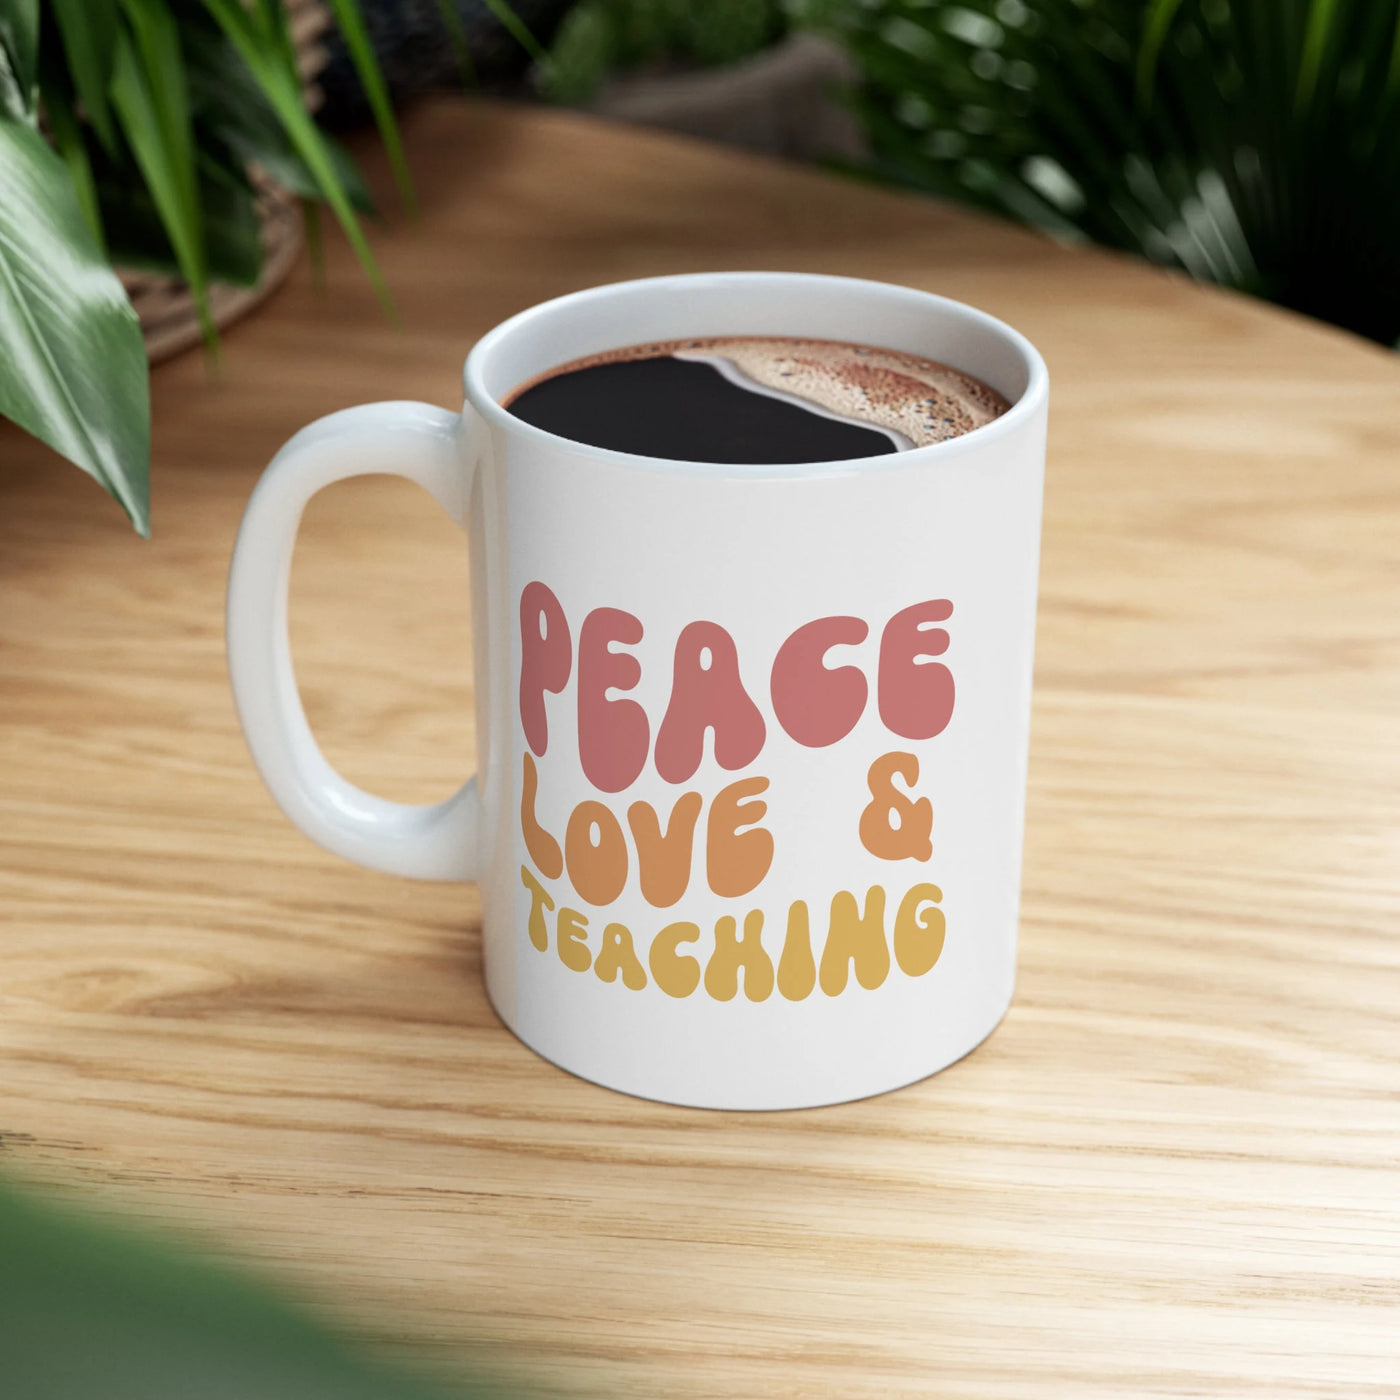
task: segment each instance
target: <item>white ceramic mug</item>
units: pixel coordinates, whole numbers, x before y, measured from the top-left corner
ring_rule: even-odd
[[[251,498],[233,557],[228,608],[229,662],[237,706],[255,762],[286,815],[331,852],[396,875],[480,882],[487,992],[503,1020],[527,1044],[562,1068],[616,1090],[685,1105],[751,1109],[815,1106],[870,1095],[921,1079],[965,1055],[995,1028],[1013,995],[1047,403],[1046,367],[1025,338],[982,312],[927,293],[869,281],[800,274],[718,273],[641,280],[587,290],[525,310],[487,334],[467,357],[462,413],[410,402],[369,405],[334,414],[303,430],[274,458]],[[317,749],[298,697],[287,636],[287,586],[294,538],[305,501],[328,482],[366,473],[397,473],[424,485],[469,534],[479,774],[446,803],[414,808],[369,795],[338,776]],[[990,383],[1013,403],[1008,413],[971,434],[930,447],[846,462],[750,467],[644,458],[567,441],[516,419],[499,403],[516,385],[573,358],[641,342],[745,333],[854,341],[944,360]]]

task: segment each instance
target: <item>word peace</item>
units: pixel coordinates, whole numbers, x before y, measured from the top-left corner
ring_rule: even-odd
[[[595,608],[584,617],[575,651],[569,624],[555,594],[540,581],[525,586],[520,604],[522,654],[519,695],[520,713],[526,741],[536,757],[545,755],[549,739],[546,695],[561,694],[574,679],[579,757],[584,774],[597,790],[615,794],[634,783],[651,755],[660,778],[673,785],[687,782],[701,765],[706,729],[713,730],[715,761],[726,771],[741,769],[758,759],[767,737],[764,717],[741,681],[736,643],[723,626],[707,620],[683,627],[675,642],[670,698],[653,741],[651,721],[640,703],[608,693],[635,689],[642,675],[637,657],[613,647],[637,645],[644,635],[641,621],[617,608]],[[827,747],[848,735],[864,713],[870,691],[865,674],[856,666],[827,667],[824,660],[834,647],[860,644],[870,632],[866,621],[853,616],[828,616],[801,625],[779,646],[770,668],[769,689],[773,715],[789,737],[808,748]],[[949,633],[937,625],[952,616],[952,603],[942,598],[914,604],[890,617],[881,634],[876,681],[878,712],[887,730],[906,739],[930,739],[949,723],[954,703],[954,680],[948,667],[933,660],[948,650]]]

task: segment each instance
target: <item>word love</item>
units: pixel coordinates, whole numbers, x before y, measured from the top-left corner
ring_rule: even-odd
[[[763,715],[741,679],[736,643],[720,624],[699,620],[683,627],[674,644],[670,698],[653,738],[651,719],[639,703],[616,693],[634,689],[642,677],[640,661],[622,648],[640,643],[644,629],[638,617],[617,608],[595,608],[584,617],[575,645],[563,608],[549,586],[537,581],[525,585],[520,602],[522,656],[519,693],[520,716],[529,750],[543,758],[550,740],[546,696],[562,694],[574,680],[579,758],[584,775],[599,792],[621,793],[639,777],[650,755],[660,778],[675,785],[687,782],[700,767],[707,729],[713,732],[713,750],[718,766],[729,771],[745,768],[760,756],[768,733]],[[799,626],[777,649],[768,676],[772,714],[788,737],[810,749],[833,745],[852,732],[870,698],[867,677],[857,665],[826,667],[826,657],[835,647],[859,645],[869,635],[868,623],[854,616],[827,616]],[[954,680],[948,666],[934,660],[948,649],[949,633],[939,625],[952,615],[952,603],[944,599],[916,603],[891,617],[881,633],[875,686],[880,719],[891,733],[910,740],[932,739],[947,726],[954,706]]]
[[[818,987],[827,998],[843,994],[852,978],[865,990],[879,989],[891,971],[891,953],[901,972],[914,979],[934,968],[943,951],[946,929],[939,887],[924,883],[913,885],[894,908],[887,938],[886,891],[878,885],[868,888],[863,910],[852,892],[840,891],[832,898],[826,932],[819,954],[815,951],[807,903],[799,900],[790,904],[781,937],[766,932],[764,911],[752,908],[739,920],[729,915],[718,917],[708,938],[697,923],[680,920],[652,934],[643,967],[630,928],[619,922],[607,922],[591,946],[589,919],[580,911],[560,904],[526,866],[519,873],[532,902],[526,928],[533,946],[543,954],[553,945],[559,960],[570,970],[641,992],[652,982],[671,998],[687,998],[703,986],[706,996],[718,1001],[733,1001],[741,986],[748,1001],[763,1002],[776,991],[788,1001],[805,1001]]]
[[[558,879],[565,871],[579,897],[598,908],[612,903],[623,894],[630,868],[628,842],[618,817],[604,804],[591,798],[578,803],[568,818],[563,844],[541,824],[537,812],[539,774],[531,754],[523,755],[521,826],[528,855],[547,878]],[[706,877],[711,892],[726,899],[746,896],[765,879],[775,854],[772,833],[759,825],[768,809],[761,796],[770,787],[767,777],[749,776],[726,786],[711,801],[703,823]],[[705,803],[699,792],[687,791],[677,799],[665,821],[649,802],[635,801],[626,810],[642,897],[653,907],[668,908],[681,900],[691,881],[693,850]],[[862,846],[881,859],[927,861],[931,855],[932,806],[928,798],[911,799],[895,783],[896,778],[912,789],[920,776],[917,756],[898,752],[876,758],[867,777],[871,801],[860,815],[858,833]]]
[[[586,903],[601,907],[612,903],[622,894],[629,875],[628,845],[618,818],[601,802],[587,799],[577,804],[568,819],[563,845],[541,825],[536,812],[539,776],[530,753],[523,757],[521,828],[529,856],[548,878],[558,878],[566,868],[575,890]],[[705,827],[707,880],[714,894],[732,898],[749,893],[765,878],[775,851],[772,834],[757,825],[767,813],[767,804],[757,799],[770,786],[766,777],[752,776],[729,785],[712,799]],[[669,907],[681,899],[690,883],[695,830],[705,803],[700,793],[688,790],[675,803],[664,826],[657,811],[648,802],[634,802],[626,813],[636,852],[641,895],[654,907]]]

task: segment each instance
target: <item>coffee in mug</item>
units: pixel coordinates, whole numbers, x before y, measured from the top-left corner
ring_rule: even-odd
[[[863,1097],[921,1079],[965,1055],[995,1028],[1011,1000],[1015,963],[1047,399],[1046,367],[1022,335],[975,309],[907,287],[807,274],[718,273],[650,279],[590,289],[524,311],[482,337],[467,358],[462,411],[406,402],[354,407],[310,425],[279,451],[252,495],[234,553],[228,600],[229,664],[237,708],[257,767],[290,820],[331,851],[384,872],[480,885],[485,988],[506,1026],[548,1060],[600,1085],[678,1104],[735,1109],[795,1108]],[[442,804],[391,803],[347,783],[319,753],[298,697],[287,632],[287,583],[298,520],[309,496],[334,480],[393,472],[422,484],[467,532],[475,664],[477,775]]]
[[[844,460],[910,449],[960,436],[1000,416],[1010,405],[997,391],[954,368],[916,355],[864,345],[782,337],[732,336],[686,339],[614,349],[554,368],[508,393],[502,404],[524,421],[568,439],[609,449],[677,460],[773,464]]]

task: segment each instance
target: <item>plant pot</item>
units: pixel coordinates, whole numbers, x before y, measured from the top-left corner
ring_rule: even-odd
[[[836,89],[856,76],[851,59],[831,41],[811,33],[797,32],[751,58],[720,68],[610,79],[586,108],[612,118],[661,128],[801,161],[828,158],[859,159],[864,153],[864,141],[854,120],[836,98]]]
[[[257,206],[263,241],[263,266],[257,283],[250,287],[215,285],[209,291],[210,310],[216,327],[225,328],[260,304],[290,274],[303,240],[300,208],[297,199],[256,172],[252,174],[259,191]],[[119,268],[117,272],[140,321],[148,359],[154,365],[200,343],[202,337],[194,301],[184,280],[178,276]],[[285,0],[307,107],[314,112],[322,99],[316,80],[328,60],[324,40],[332,22],[322,0]]]

